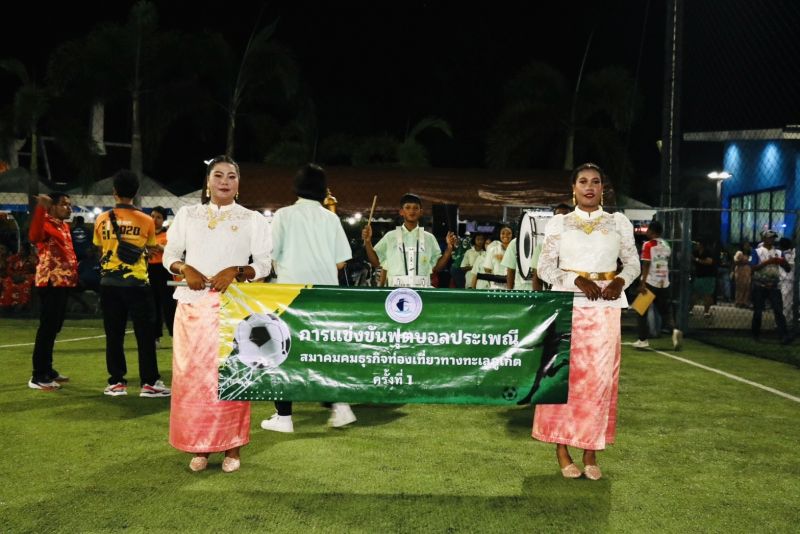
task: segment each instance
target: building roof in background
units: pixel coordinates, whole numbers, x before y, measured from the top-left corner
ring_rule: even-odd
[[[30,174],[27,169],[20,167],[6,171],[0,174],[0,192],[7,193],[22,193],[27,194],[28,190],[28,182]],[[38,185],[40,193],[46,193],[53,190],[40,180]]]
[[[501,218],[506,205],[551,206],[572,200],[568,171],[554,170],[510,170],[425,168],[421,169],[381,168],[327,167],[328,186],[338,203],[338,211],[343,214],[359,212],[368,213],[372,204],[374,194],[378,196],[375,213],[384,216],[397,214],[400,196],[408,192],[419,195],[428,214],[432,204],[458,204],[460,218]],[[291,188],[296,168],[276,167],[260,164],[245,163],[241,166],[240,203],[252,209],[273,210],[295,203],[297,197]],[[606,203],[613,203],[613,191],[606,191]]]
[[[694,132],[684,132],[683,136],[683,140],[689,142],[713,142],[736,141],[757,141],[786,140],[790,139],[795,140],[800,139],[800,125],[789,125],[780,128],[745,130],[732,130],[716,131]]]
[[[139,196],[168,197],[174,197],[175,195],[164,187],[162,184],[145,175],[140,181]],[[109,177],[100,180],[91,185],[85,193],[81,187],[70,189],[69,194],[82,195],[113,195],[113,177]]]

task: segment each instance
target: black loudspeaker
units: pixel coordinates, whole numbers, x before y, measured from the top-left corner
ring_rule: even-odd
[[[446,236],[449,231],[457,232],[458,205],[454,204],[433,204],[432,209],[433,227],[431,231],[440,242],[444,242]]]

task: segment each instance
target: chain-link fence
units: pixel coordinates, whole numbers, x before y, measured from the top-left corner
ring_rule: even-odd
[[[800,3],[778,0],[759,2],[732,0],[726,2],[667,0],[665,45],[661,204],[665,206],[692,206],[693,210],[659,210],[658,216],[665,224],[673,249],[674,296],[678,320],[688,335],[737,350],[798,363],[798,352],[789,341],[797,322],[797,267],[794,252],[800,195],[797,185],[800,174],[800,81],[792,75],[800,48],[796,30],[800,22]],[[776,266],[762,270],[746,263],[760,243],[763,230],[773,230],[778,236],[773,247],[783,249],[791,271]],[[764,272],[778,270],[769,276],[777,279],[774,289],[764,290]],[[697,263],[698,254],[709,255],[714,262],[707,267]],[[752,319],[765,304],[760,330]],[[783,335],[780,316],[786,318],[788,334]],[[770,305],[773,301],[783,312],[777,315]]]
[[[800,266],[800,260],[795,253],[796,222],[798,213],[794,211],[777,211],[657,208],[655,218],[664,225],[663,237],[672,247],[670,276],[672,297],[677,326],[688,336],[731,349],[800,365],[800,347],[792,339],[798,323],[798,279],[794,274]],[[776,264],[765,268],[765,261],[772,256],[785,257],[785,264]],[[651,318],[651,334],[659,335],[660,318]],[[767,231],[774,231],[775,237],[761,235]],[[789,227],[784,221],[794,221]],[[735,228],[731,221],[739,221]]]

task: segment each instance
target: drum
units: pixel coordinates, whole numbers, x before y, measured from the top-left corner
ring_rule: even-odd
[[[535,249],[539,242],[539,234],[537,231],[537,221],[530,212],[524,212],[520,217],[517,236],[516,247],[518,270],[519,275],[529,281],[532,277],[532,272],[536,267],[532,264],[533,254]]]

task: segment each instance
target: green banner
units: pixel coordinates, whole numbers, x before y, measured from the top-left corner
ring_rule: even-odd
[[[443,403],[511,405],[531,403],[565,403],[567,398],[573,294],[552,292],[360,288],[266,284],[235,284],[221,297],[219,397],[224,400],[271,400],[367,403]]]

